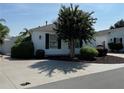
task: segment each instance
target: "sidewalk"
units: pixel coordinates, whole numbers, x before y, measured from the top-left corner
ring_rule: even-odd
[[[124,53],[120,54],[116,53],[109,53],[106,55],[114,56],[122,58],[124,58]]]

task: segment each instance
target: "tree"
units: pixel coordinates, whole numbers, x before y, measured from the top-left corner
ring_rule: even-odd
[[[2,22],[6,22],[6,20],[2,18],[0,20]]]
[[[75,55],[75,41],[78,40],[82,40],[86,42],[90,42],[91,39],[93,39],[93,35],[95,34],[94,30],[93,25],[96,21],[96,18],[93,18],[91,15],[95,12],[91,12],[91,13],[80,10],[78,5],[73,6],[72,4],[68,7],[66,7],[62,5],[59,11],[58,17],[56,21],[54,22],[55,26],[53,29],[55,30],[58,36],[58,38],[62,39],[68,42],[70,47],[70,57],[74,57]]]
[[[24,28],[25,31],[24,32],[20,32],[20,36],[27,37],[31,37],[31,35],[30,31],[26,28]]]
[[[24,32],[20,32],[20,33],[16,40],[14,45],[12,46],[11,51],[11,57],[14,58],[32,58],[34,55],[34,47],[33,43],[31,39],[31,34],[28,29],[24,28],[25,31]]]
[[[122,19],[118,21],[112,26],[110,26],[110,29],[121,28],[119,27],[124,27],[124,20]]]
[[[24,41],[31,41],[31,36],[32,38],[30,31],[26,28],[24,28],[25,31],[19,33],[19,35],[15,43],[20,43]]]
[[[5,20],[4,19],[0,19],[0,45],[1,43],[2,45],[5,38],[8,34],[9,33],[9,29],[5,24],[4,26],[1,22],[5,22]]]

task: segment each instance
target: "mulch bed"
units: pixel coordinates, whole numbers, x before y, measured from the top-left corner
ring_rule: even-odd
[[[113,64],[124,63],[124,58],[123,58],[112,56],[106,55],[108,56],[100,57],[96,57],[93,59],[84,59],[78,56],[77,56],[74,58],[73,59],[68,56],[49,56],[45,57],[45,59],[56,60],[64,61],[73,62],[78,62],[91,63],[96,63],[109,64]]]

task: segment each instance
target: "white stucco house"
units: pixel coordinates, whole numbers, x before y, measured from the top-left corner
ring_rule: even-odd
[[[55,32],[53,29],[54,25],[52,24],[49,25],[36,27],[37,28],[33,28],[29,30],[31,32],[32,36],[32,40],[34,44],[35,52],[37,51],[35,50],[41,49],[45,50],[45,54],[48,55],[64,55],[69,54],[69,48],[68,43],[63,41],[64,40],[58,40]],[[118,42],[116,43],[121,42],[124,46],[124,27],[120,27],[122,28],[111,29],[99,31],[96,32],[95,37],[94,36],[95,41],[93,40],[92,39],[92,44],[89,43],[88,45],[95,47],[98,45],[103,45],[108,49],[109,49],[108,47],[108,43],[113,42]],[[15,37],[10,37],[12,38],[7,38],[4,40],[4,44],[0,47],[0,52],[2,52],[2,53],[10,55],[11,51],[11,47],[12,47],[16,39]],[[76,46],[75,53],[78,54],[80,49],[80,47],[85,46],[86,44],[80,40],[76,42]],[[121,50],[124,51],[124,49]]]
[[[53,29],[54,25],[52,24],[49,25],[40,27],[39,27],[31,29],[30,30],[32,34],[32,40],[34,44],[35,50],[36,51],[37,49],[41,49],[45,50],[45,54],[48,55],[62,55],[69,54],[69,50],[68,43],[63,41],[64,40],[58,40],[55,32]],[[76,46],[75,53],[78,54],[81,46],[82,45],[80,40],[79,43],[76,44]]]

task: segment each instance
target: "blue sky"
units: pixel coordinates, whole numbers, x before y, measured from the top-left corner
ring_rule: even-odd
[[[42,26],[45,25],[45,21],[47,20],[49,24],[55,21],[58,15],[58,12],[61,6],[61,4],[48,4],[42,3],[36,4],[38,3],[32,4],[16,4],[18,3],[10,4],[2,4],[1,2],[0,7],[0,18],[4,18],[6,21],[6,23],[5,23],[10,29],[10,34],[11,36],[15,36],[19,34],[19,32],[23,31],[23,28],[29,28],[27,29],[33,28],[38,26]],[[88,4],[81,3],[83,4],[77,4],[80,6],[79,8],[85,11],[89,11],[89,12],[93,11],[96,12],[92,15],[98,19],[95,24],[94,27],[96,30],[97,31],[107,29],[113,24],[117,21],[121,19],[124,19],[124,4],[94,4],[86,3]],[[62,4],[67,6],[70,4]]]

